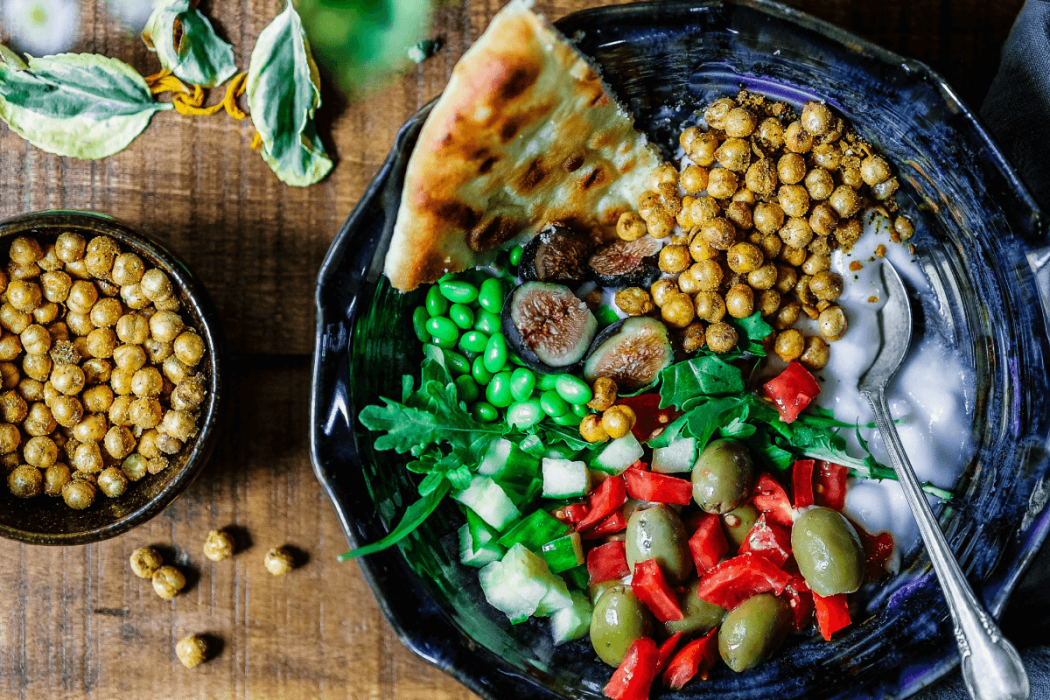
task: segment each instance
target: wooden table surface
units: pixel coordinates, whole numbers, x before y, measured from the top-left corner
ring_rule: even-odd
[[[160,516],[132,532],[97,545],[51,549],[0,541],[0,698],[252,698],[258,700],[312,698],[464,699],[475,696],[404,649],[379,611],[355,564],[334,561],[347,548],[332,511],[313,476],[308,457],[307,414],[314,317],[313,290],[317,270],[335,233],[386,156],[400,123],[442,90],[454,63],[502,4],[499,0],[465,0],[437,8],[431,35],[444,40],[439,53],[377,95],[350,105],[328,93],[318,122],[337,165],[326,181],[307,189],[285,188],[250,147],[252,127],[225,117],[187,118],[170,111],[156,115],[147,131],[123,153],[97,163],[60,158],[35,149],[0,124],[0,218],[48,208],[86,209],[113,215],[174,247],[204,280],[221,314],[234,360],[226,364],[232,410],[218,449],[198,481]],[[1000,49],[1022,0],[790,0],[789,4],[840,25],[900,53],[930,63],[971,105],[978,106],[996,70]],[[106,14],[104,0],[80,0],[80,31],[73,49],[118,57],[148,75],[158,66],[139,40]],[[239,66],[245,66],[258,34],[282,7],[284,0],[205,0],[201,6],[235,48]],[[173,601],[161,601],[126,565],[131,550],[150,543],[187,569],[190,586]],[[175,658],[174,641],[190,633],[207,633],[218,651],[208,663],[190,671]],[[200,553],[208,529],[225,526],[237,535],[240,551],[230,560],[213,564]],[[265,550],[280,543],[295,547],[302,564],[287,577],[272,577],[261,566]],[[538,7],[552,19],[602,1],[539,0]]]

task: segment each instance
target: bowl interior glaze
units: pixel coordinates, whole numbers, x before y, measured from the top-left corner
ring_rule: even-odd
[[[1041,242],[1045,220],[974,117],[929,68],[894,55],[834,27],[776,4],[763,2],[667,3],[602,8],[570,15],[556,24],[602,67],[605,79],[635,114],[639,126],[671,157],[680,131],[710,99],[744,87],[798,105],[808,99],[826,99],[895,164],[902,181],[901,204],[916,221],[916,258],[936,291],[935,298],[915,304],[919,322],[932,324],[974,369],[977,383],[972,438],[976,453],[955,488],[960,497],[942,513],[942,524],[962,564],[996,614],[1050,526],[1044,503],[1050,414],[1044,363],[1048,345],[1039,289],[1026,255]],[[334,243],[318,281],[319,330],[313,390],[312,450],[315,468],[353,544],[378,540],[417,495],[397,455],[372,450],[372,437],[352,417],[379,396],[399,396],[401,374],[418,372],[421,355],[409,318],[422,293],[399,295],[376,272],[396,214],[407,158],[426,113],[425,109],[404,125],[391,155]],[[459,511],[449,502],[399,549],[376,554],[359,562],[381,605],[406,644],[484,697],[599,697],[610,670],[596,659],[586,640],[553,648],[545,620],[513,626],[483,601],[475,571],[458,565],[455,535]],[[902,698],[936,679],[957,662],[947,609],[923,552],[912,552],[896,579],[862,594],[853,627],[827,644],[818,636],[794,635],[774,659],[743,675],[720,669],[710,680],[664,696],[688,698]]]
[[[187,327],[196,329],[206,343],[206,355],[198,367],[208,378],[208,396],[201,410],[197,433],[164,471],[130,483],[124,495],[111,499],[99,494],[91,507],[81,511],[70,509],[61,499],[44,496],[32,499],[17,499],[6,488],[0,489],[0,536],[33,544],[64,545],[95,542],[121,534],[157,515],[194,479],[206,462],[218,432],[219,405],[223,397],[220,367],[224,349],[217,315],[201,283],[178,257],[158,243],[107,216],[84,212],[52,211],[18,217],[0,223],[0,247],[6,256],[7,245],[17,236],[32,235],[43,241],[53,241],[61,232],[74,231],[89,240],[99,234],[115,238],[123,250],[138,254],[148,266],[161,269],[171,278],[182,307],[180,312]]]

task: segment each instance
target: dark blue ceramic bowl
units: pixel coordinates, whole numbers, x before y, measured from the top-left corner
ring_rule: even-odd
[[[935,304],[918,315],[947,333],[977,375],[973,460],[955,487],[960,496],[941,518],[950,542],[988,607],[996,614],[1048,531],[1050,384],[1044,368],[1049,345],[1036,269],[1046,221],[975,117],[930,68],[881,49],[832,26],[771,2],[646,3],[581,12],[560,20],[557,25],[603,67],[606,79],[637,116],[639,125],[670,155],[681,127],[709,99],[745,87],[797,104],[812,98],[828,100],[897,165],[903,184],[899,199],[917,222],[917,257],[939,294]],[[312,454],[316,473],[332,500],[349,541],[356,546],[382,537],[417,494],[397,456],[372,450],[372,437],[353,419],[359,409],[382,395],[397,395],[401,374],[417,372],[421,355],[408,319],[421,294],[398,295],[377,272],[397,209],[407,159],[427,113],[426,108],[403,126],[391,155],[335,240],[320,274],[317,292],[318,332],[313,381]],[[454,534],[459,512],[449,504],[402,546],[358,561],[391,623],[408,646],[485,698],[597,698],[610,673],[584,641],[552,648],[546,622],[511,627],[504,616],[484,604],[475,573],[458,565]],[[789,640],[774,660],[740,676],[725,669],[669,698],[878,698],[907,696],[943,675],[958,661],[945,603],[922,550],[907,555],[901,575],[869,594],[851,629],[831,643],[799,634]]]

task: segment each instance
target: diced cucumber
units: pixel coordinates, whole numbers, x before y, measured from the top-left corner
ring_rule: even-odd
[[[631,432],[623,437],[612,441],[594,458],[593,467],[601,471],[614,475],[619,475],[635,462],[642,458],[644,452],[641,445]]]
[[[523,451],[509,440],[501,438],[490,445],[485,457],[479,467],[477,473],[483,476],[488,476],[503,484],[515,484],[528,485],[534,477],[538,475],[539,460]]]
[[[593,607],[585,594],[580,591],[570,591],[571,605],[556,611],[551,617],[551,627],[555,645],[580,638],[588,634],[593,611]]]
[[[468,507],[466,511],[467,524],[472,540],[475,549],[493,540],[498,538],[498,533],[483,521],[480,516]]]
[[[542,479],[536,476],[529,484],[524,486],[517,484],[510,483],[503,486],[505,493],[518,508],[523,511],[528,510],[532,502],[541,494],[542,488]]]
[[[547,594],[541,599],[534,613],[535,616],[540,617],[548,616],[557,611],[563,609],[572,605],[572,600],[568,589],[565,583],[560,577],[555,574],[548,574],[548,578],[550,585]]]
[[[566,459],[544,458],[542,462],[542,474],[543,480],[542,493],[543,497],[556,499],[577,497],[585,495],[590,489],[590,475],[584,462],[580,461],[571,461]]]
[[[587,590],[589,583],[589,573],[585,564],[560,573],[568,584],[583,591]]]
[[[559,459],[574,459],[578,453],[577,451],[564,444],[560,443],[548,446],[544,457]]]
[[[582,539],[579,533],[574,532],[553,540],[543,545],[541,552],[548,565],[549,569],[554,573],[560,573],[584,564],[585,560],[582,548]]]
[[[692,438],[680,438],[664,448],[655,448],[653,454],[652,471],[666,474],[688,472],[692,470],[697,457],[696,440]]]
[[[488,541],[475,547],[475,542],[470,532],[469,526],[465,524],[459,529],[460,549],[460,561],[465,565],[481,568],[493,562],[501,559],[505,552],[504,548],[494,541]]]
[[[540,509],[531,513],[512,526],[500,537],[499,544],[505,547],[511,547],[519,543],[537,554],[545,544],[564,535],[570,530],[569,526],[559,521],[544,510]]]
[[[489,477],[474,475],[468,488],[454,495],[454,499],[471,509],[489,525],[498,531],[520,516],[520,512],[501,487]]]
[[[522,622],[530,616],[538,613],[541,603],[546,599],[543,609],[545,615],[557,608],[551,607],[563,602],[561,592],[557,590],[552,595],[551,590],[560,584],[571,605],[571,599],[567,595],[567,590],[560,578],[549,573],[545,560],[517,543],[507,551],[502,560],[488,564],[479,573],[479,582],[488,602],[494,607],[507,614],[512,623]]]

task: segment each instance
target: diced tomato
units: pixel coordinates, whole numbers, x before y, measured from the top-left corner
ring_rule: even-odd
[[[728,551],[728,544],[718,515],[705,513],[701,513],[702,517],[689,541],[689,547],[698,572],[702,576],[717,565]]]
[[[762,556],[746,553],[720,563],[701,579],[697,592],[699,597],[707,602],[730,610],[734,609],[747,599],[759,593],[772,591],[780,595],[790,580],[790,575]]]
[[[564,523],[574,525],[582,521],[588,513],[588,508],[586,504],[581,503],[565,506],[552,511],[552,516]]]
[[[819,629],[825,640],[830,641],[833,634],[843,629],[851,624],[846,593],[826,597],[822,597],[815,593],[811,593],[815,604],[816,617]]]
[[[799,460],[794,463],[792,472],[793,476],[794,508],[801,508],[814,505],[815,501],[814,496],[813,479],[814,475],[814,460],[809,459],[805,460]]]
[[[590,585],[609,580],[620,579],[628,575],[631,571],[626,559],[624,541],[613,541],[591,549],[587,555],[587,567]]]
[[[698,675],[701,680],[707,680],[710,672],[719,658],[717,628],[712,630],[702,638],[694,640],[689,643],[678,652],[668,666],[663,677],[663,684],[674,690],[680,690],[691,680]]]
[[[632,591],[653,613],[660,622],[679,621],[684,618],[676,596],[667,581],[656,559],[649,559],[635,564],[631,586]]]
[[[686,505],[692,501],[692,485],[691,481],[663,474],[652,472],[640,467],[633,465],[624,472],[628,495],[639,500],[653,502]]]
[[[654,641],[647,637],[642,637],[635,642],[628,651],[619,667],[603,690],[606,696],[615,700],[647,700],[652,682],[655,678],[658,659],[658,650]]]
[[[784,590],[784,595],[788,597],[788,601],[794,616],[794,627],[796,631],[802,630],[811,623],[814,610],[814,601],[812,593],[801,574],[793,571],[791,579]]]
[[[769,514],[763,513],[753,526],[739,549],[740,554],[748,552],[765,557],[782,569],[792,557],[791,542],[791,529],[769,519]]]
[[[599,486],[592,490],[588,496],[588,513],[585,518],[576,524],[576,530],[582,532],[594,527],[623,506],[627,498],[625,480],[621,475],[607,478]]]
[[[626,529],[627,521],[621,509],[617,510],[588,531],[582,533],[583,539],[591,540],[600,538]]]
[[[636,416],[636,422],[631,431],[639,442],[645,443],[652,437],[654,432],[665,427],[675,420],[681,414],[674,407],[658,408],[661,399],[659,393],[649,393],[636,396],[620,398],[617,402],[618,405],[625,405],[631,408]]]
[[[659,675],[666,667],[672,656],[683,633],[677,632],[664,641],[658,648],[658,659],[656,669],[656,674]]]
[[[844,508],[845,503],[848,472],[846,467],[828,462],[821,461],[816,464],[814,495],[816,505],[828,507],[840,511]]]
[[[887,532],[883,532],[876,535],[871,534],[858,524],[851,520],[852,524],[860,537],[864,550],[867,564],[866,569],[866,581],[871,582],[878,581],[886,575],[886,565],[893,552],[894,543],[891,535]]]
[[[766,394],[775,404],[783,422],[791,423],[797,418],[798,414],[810,404],[814,398],[821,393],[817,380],[799,362],[794,361],[778,376],[763,385]]]
[[[757,480],[753,490],[752,501],[756,508],[764,513],[768,514],[771,521],[790,528],[794,520],[794,513],[786,492],[782,486],[769,473],[763,473]]]

